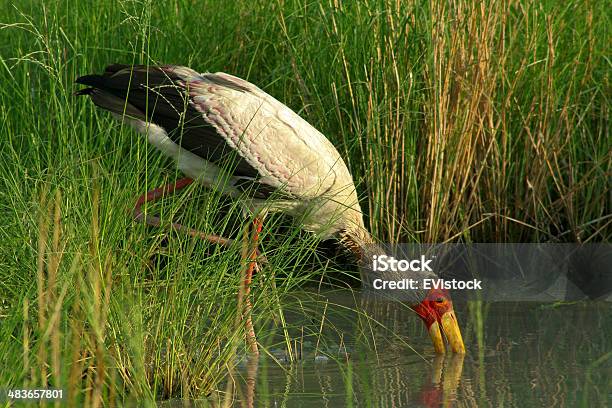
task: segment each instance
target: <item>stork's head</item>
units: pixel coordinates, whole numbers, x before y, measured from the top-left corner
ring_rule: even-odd
[[[462,354],[465,353],[465,348],[457,320],[453,309],[453,305],[448,291],[441,289],[431,289],[425,298],[418,304],[412,307],[425,323],[432,340],[436,352],[441,354],[445,352],[445,347],[442,332],[448,341],[453,352]]]
[[[465,348],[450,296],[446,289],[432,289],[425,293],[423,298],[423,289],[411,292],[411,299],[423,299],[411,307],[423,320],[431,337],[436,352],[442,355],[446,351],[442,333],[443,332],[453,352],[463,354],[465,353]],[[356,227],[343,229],[338,232],[339,240],[349,251],[353,253],[365,268],[370,268],[369,263],[373,257],[386,254],[383,248],[374,242],[362,223]],[[436,279],[437,276],[430,272],[423,275],[416,274],[412,277],[418,281],[422,278]]]

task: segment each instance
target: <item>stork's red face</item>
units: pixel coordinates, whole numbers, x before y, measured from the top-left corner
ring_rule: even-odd
[[[465,348],[462,337],[453,308],[452,302],[447,290],[441,289],[431,289],[424,300],[413,308],[422,319],[426,325],[429,332],[435,349],[437,353],[441,354],[445,353],[445,346],[441,331],[442,330],[453,352],[458,353],[465,353]]]

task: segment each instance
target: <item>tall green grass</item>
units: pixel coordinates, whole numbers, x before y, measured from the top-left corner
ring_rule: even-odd
[[[136,195],[180,177],[174,167],[137,134],[73,95],[76,76],[101,71],[107,63],[170,63],[190,66],[199,71],[224,71],[249,79],[300,113],[334,142],[352,170],[373,235],[384,241],[609,241],[611,228],[609,105],[608,10],[603,2],[489,1],[485,2],[313,1],[242,2],[214,1],[65,1],[41,2],[15,1],[1,9],[0,20],[0,293],[3,299],[0,321],[0,385],[27,386],[53,385],[67,389],[67,400],[75,406],[113,405],[113,401],[150,401],[162,397],[201,397],[216,389],[233,365],[235,353],[243,348],[242,329],[234,324],[241,263],[239,243],[226,249],[132,222],[130,214]],[[312,255],[316,239],[289,226],[281,217],[271,217],[263,239],[268,265],[254,283],[256,326],[282,314],[284,294],[316,277],[299,267]],[[215,193],[193,185],[186,191],[151,207],[167,223],[178,220],[208,232],[240,237],[243,228],[241,210]]]

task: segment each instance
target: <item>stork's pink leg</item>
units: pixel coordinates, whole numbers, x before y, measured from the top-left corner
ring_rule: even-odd
[[[253,272],[258,268],[257,263],[257,259],[260,254],[257,248],[259,237],[263,226],[263,222],[261,218],[255,218],[253,222],[253,235],[249,238],[249,228],[246,229],[243,244],[243,260],[248,261],[243,271],[242,281],[238,297],[238,304],[239,314],[245,322],[246,338],[250,350],[255,356],[259,354],[255,332],[252,322],[251,312],[252,306],[250,300],[250,287],[252,280]],[[160,217],[154,215],[146,214],[142,211],[142,207],[145,203],[152,202],[160,198],[174,193],[184,188],[193,183],[193,179],[189,178],[183,178],[174,182],[148,192],[139,197],[133,211],[133,215],[136,220],[144,222],[149,225],[156,226],[161,226],[161,222]],[[217,244],[228,245],[233,241],[231,239],[211,234],[204,233],[177,223],[172,223],[171,228],[178,231],[186,233],[191,236],[201,238]],[[261,261],[265,262],[265,258],[262,257]]]
[[[257,266],[257,260],[258,252],[257,248],[259,237],[263,226],[263,222],[261,218],[256,217],[253,221],[253,231],[250,246],[248,240],[248,228],[245,232],[245,243],[243,251],[243,258],[248,261],[243,273],[242,282],[242,287],[239,293],[238,303],[240,308],[244,298],[244,307],[242,315],[245,325],[246,339],[250,352],[256,355],[259,354],[255,332],[252,322],[251,312],[252,306],[250,300],[250,287],[252,280],[253,273]]]
[[[142,206],[146,203],[155,201],[160,198],[174,193],[190,185],[194,180],[190,178],[183,178],[159,188],[154,189],[139,197],[133,211],[133,216],[137,221],[141,221],[152,226],[160,226],[161,222],[160,217],[154,215],[146,214],[142,211]],[[178,223],[171,223],[170,227],[175,230],[185,233],[191,236],[203,239],[216,244],[225,245],[229,245],[232,241],[231,239],[212,234],[207,234],[182,225]]]

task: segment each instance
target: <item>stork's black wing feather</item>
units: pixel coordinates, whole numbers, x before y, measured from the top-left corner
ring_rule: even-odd
[[[183,67],[161,66],[134,66],[115,64],[107,67],[103,75],[88,75],[78,78],[76,82],[90,87],[77,92],[78,95],[89,95],[96,105],[118,114],[124,113],[137,119],[149,121],[165,129],[171,139],[185,149],[201,157],[226,169],[230,169],[233,175],[239,177],[240,182],[236,184],[237,188],[246,191],[258,198],[266,198],[277,192],[275,187],[262,183],[259,179],[260,175],[257,170],[238,154],[205,118],[189,102],[187,75],[199,76],[196,72]]]
[[[171,139],[185,149],[213,163],[226,167],[230,167],[235,175],[257,178],[259,174],[248,162],[237,154],[227,143],[224,137],[218,134],[214,127],[207,123],[200,112],[196,111],[189,103],[189,97],[185,83],[185,79],[175,72],[173,67],[131,66],[116,64],[107,67],[103,75],[89,75],[78,78],[76,82],[93,88],[82,90],[79,94],[89,94],[97,105],[123,115],[123,106],[117,111],[118,102],[110,106],[103,97],[114,97],[124,102],[126,114],[155,124],[165,129]],[[99,97],[93,97],[97,91]]]

